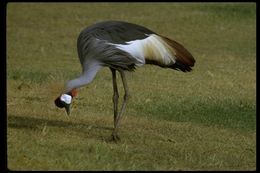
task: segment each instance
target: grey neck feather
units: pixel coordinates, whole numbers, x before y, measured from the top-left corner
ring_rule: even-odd
[[[99,63],[95,62],[91,62],[93,63],[84,64],[84,68],[83,72],[78,78],[68,81],[66,85],[65,89],[63,93],[66,93],[70,91],[75,88],[79,88],[90,83],[94,78],[96,75],[96,74],[102,66]]]

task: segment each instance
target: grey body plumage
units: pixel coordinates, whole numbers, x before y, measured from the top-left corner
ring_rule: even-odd
[[[93,25],[84,29],[79,35],[77,43],[78,53],[80,61],[84,69],[84,62],[86,62],[90,59],[94,58],[100,62],[102,66],[108,66],[115,69],[130,70],[134,70],[136,62],[136,58],[135,58],[127,52],[121,50],[117,48],[113,45],[106,43],[121,44],[126,44],[126,42],[134,40],[139,40],[148,37],[148,34],[152,34],[155,33],[146,28],[141,26],[125,22],[113,21],[109,21],[105,22],[101,22]]]
[[[153,64],[161,67],[174,69],[184,71],[182,72],[190,71],[195,62],[193,56],[179,43],[166,37],[161,36],[145,27],[138,25],[120,21],[105,21],[107,22],[102,22],[89,26],[80,32],[77,42],[77,49],[80,62],[82,66],[82,74],[78,77],[67,82],[65,89],[63,92],[74,96],[71,91],[73,91],[91,82],[101,67],[109,67],[112,73],[113,89],[114,93],[113,97],[114,109],[114,130],[112,134],[112,140],[118,140],[119,138],[117,133],[121,115],[122,115],[125,110],[126,104],[129,97],[129,94],[124,71],[133,71],[137,66],[141,66],[145,64]],[[121,109],[118,112],[118,92],[116,76],[116,71],[120,72],[125,92]],[[55,101],[56,106],[62,108],[66,106],[66,110],[69,110],[68,105],[61,102],[59,96]]]

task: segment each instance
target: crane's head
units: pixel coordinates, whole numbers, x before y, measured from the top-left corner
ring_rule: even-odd
[[[65,108],[67,115],[71,114],[70,113],[70,106],[72,102],[72,98],[76,96],[77,94],[77,93],[76,89],[72,89],[70,92],[63,94],[57,98],[55,100],[55,105],[60,108]]]

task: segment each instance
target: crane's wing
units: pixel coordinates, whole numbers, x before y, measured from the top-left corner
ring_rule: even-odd
[[[141,65],[145,64],[145,60],[143,58],[132,56],[131,53],[125,51],[117,48],[115,45],[118,44],[125,44],[132,40],[140,40],[144,39],[154,32],[144,27],[138,25],[125,22],[117,21],[108,21],[104,22],[101,22],[90,26],[84,29],[80,34],[78,38],[78,52],[81,63],[84,69],[84,64],[88,59],[93,58],[101,63],[102,65],[111,67],[117,69],[130,70],[134,70],[136,65]]]
[[[195,62],[193,56],[180,44],[175,41],[163,36],[161,36],[154,32],[142,26],[125,22],[117,21],[107,21],[98,23],[84,29],[81,33],[78,40],[78,51],[82,53],[84,58],[87,54],[95,58],[104,65],[116,68],[127,70],[132,70],[136,65],[139,66],[146,64],[154,64],[163,67],[171,68],[184,71],[190,71]]]
[[[89,34],[94,37],[101,40],[105,40],[111,43],[116,44],[125,44],[130,41],[137,40],[141,40],[147,37],[151,34],[155,34],[156,33],[142,26],[126,22],[118,21],[105,21],[107,22],[102,22],[92,25],[84,30],[83,30],[82,34],[86,33]]]

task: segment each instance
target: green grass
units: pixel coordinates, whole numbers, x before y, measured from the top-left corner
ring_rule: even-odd
[[[8,3],[7,9],[7,144],[8,168],[12,170],[256,170],[256,5],[252,3],[98,3]],[[107,140],[111,134],[113,127],[112,90],[111,71],[106,68],[101,69],[92,83],[85,87],[79,89],[79,94],[73,101],[71,117],[66,116],[64,111],[55,107],[53,101],[61,92],[65,82],[79,75],[81,70],[76,51],[76,42],[79,32],[85,27],[99,21],[112,19],[127,21],[143,25],[161,34],[174,39],[181,43],[194,55],[196,62],[194,69],[191,73],[184,73],[149,65],[139,68],[133,73],[127,73],[127,79],[129,86],[131,97],[122,121],[120,131],[121,141],[117,143],[112,143]],[[120,96],[123,96],[122,85],[119,81]]]

